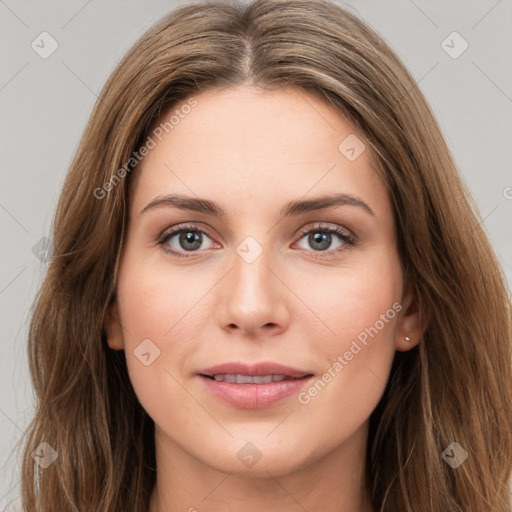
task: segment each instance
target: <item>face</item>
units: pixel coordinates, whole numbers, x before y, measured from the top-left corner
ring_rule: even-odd
[[[222,471],[282,474],[349,447],[351,440],[365,432],[369,417],[383,394],[395,351],[409,349],[420,339],[412,297],[404,289],[391,203],[385,185],[376,171],[369,145],[331,106],[306,93],[291,88],[269,93],[248,86],[200,93],[161,117],[163,123],[178,109],[171,129],[153,131],[151,149],[134,172],[130,201],[130,220],[118,275],[116,300],[111,306],[106,327],[110,348],[125,351],[129,376],[141,404],[155,422],[156,441],[173,453],[184,453],[203,464]]]

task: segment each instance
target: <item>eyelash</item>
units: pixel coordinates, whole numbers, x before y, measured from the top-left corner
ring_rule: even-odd
[[[321,259],[331,258],[333,253],[339,253],[348,250],[357,244],[357,239],[347,231],[339,227],[334,227],[321,224],[301,230],[299,234],[299,241],[307,234],[318,232],[338,235],[343,243],[339,248],[323,251],[309,251],[319,255],[313,257]],[[168,247],[167,242],[174,236],[180,233],[190,231],[204,234],[213,239],[211,234],[206,230],[198,227],[192,224],[180,225],[160,235],[157,240],[157,245],[162,247],[164,251],[180,258],[188,258],[200,251],[188,251],[193,255],[189,256],[184,255],[184,251],[177,251]],[[322,254],[329,254],[329,256],[325,256]]]

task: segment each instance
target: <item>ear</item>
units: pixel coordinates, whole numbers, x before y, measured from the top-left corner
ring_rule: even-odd
[[[108,307],[104,324],[104,329],[106,333],[107,341],[110,348],[114,350],[120,350],[124,349],[124,343],[122,333],[122,327],[119,314],[117,300],[115,297],[112,302]]]
[[[409,284],[403,298],[401,314],[397,330],[396,351],[407,351],[416,346],[420,343],[427,327],[428,322],[427,315],[423,312],[418,299],[412,287]]]

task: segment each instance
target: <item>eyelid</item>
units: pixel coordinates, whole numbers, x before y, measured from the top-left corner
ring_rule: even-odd
[[[298,231],[298,236],[302,236],[312,231],[319,230],[317,231],[327,230],[338,231],[344,233],[348,237],[355,239],[355,235],[351,231],[344,227],[340,225],[336,224],[332,224],[324,222],[317,222],[312,224],[314,225],[309,224]]]
[[[210,230],[199,223],[189,223],[185,222],[185,223],[175,225],[170,228],[166,228],[157,238],[157,241],[160,242],[166,238],[171,235],[175,235],[180,232],[188,230],[201,232],[207,235],[211,238],[215,238]]]

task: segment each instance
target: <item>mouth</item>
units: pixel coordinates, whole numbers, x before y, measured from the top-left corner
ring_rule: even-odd
[[[236,408],[251,409],[268,408],[299,392],[314,376],[312,372],[284,366],[276,363],[263,363],[256,365],[250,365],[237,362],[233,363],[227,363],[203,370],[198,375],[203,382],[208,392],[214,397]]]
[[[235,384],[268,384],[274,382],[280,382],[286,380],[297,380],[305,377],[309,374],[304,374],[300,376],[296,376],[292,377],[278,374],[271,374],[262,376],[237,374],[221,374],[207,375],[199,374],[202,376],[218,382],[227,382]],[[313,376],[310,373],[309,376]]]

